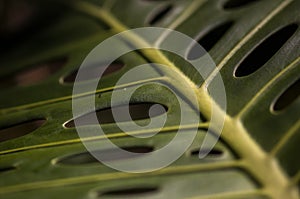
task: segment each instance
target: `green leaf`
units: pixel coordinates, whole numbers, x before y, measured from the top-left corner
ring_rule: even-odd
[[[132,0],[125,1],[109,0],[99,2],[91,1],[46,1],[42,3],[35,1],[22,1],[25,5],[37,10],[29,20],[29,24],[34,23],[33,30],[26,23],[16,29],[11,29],[6,25],[1,26],[2,38],[7,40],[1,49],[0,62],[2,66],[0,76],[1,95],[0,124],[0,194],[1,198],[189,198],[259,198],[266,199],[299,198],[300,178],[300,161],[298,157],[300,136],[300,100],[299,96],[300,48],[299,14],[300,0],[262,0],[258,1],[242,0],[209,0],[177,1]],[[73,126],[67,124],[73,119],[72,110],[72,83],[64,80],[79,68],[83,60],[90,51],[103,40],[117,33],[134,28],[152,25],[169,28],[179,31],[197,40],[206,47],[217,66],[218,70],[212,71],[205,81],[184,60],[171,53],[154,49],[135,51],[122,56],[117,60],[125,66],[102,78],[97,90],[95,105],[100,110],[109,108],[112,92],[115,88],[126,93],[144,83],[155,83],[137,89],[131,99],[132,104],[161,104],[167,108],[167,122],[157,135],[142,139],[133,137],[121,131],[115,123],[101,124],[107,136],[118,146],[132,151],[159,149],[169,143],[177,133],[180,116],[179,101],[189,106],[187,113],[200,118],[200,123],[192,123],[181,127],[187,135],[194,127],[198,128],[197,136],[184,155],[167,167],[153,172],[132,174],[114,170],[96,161],[87,151]],[[134,67],[149,62],[165,64],[169,70],[156,66],[146,71],[149,77],[122,85],[114,86],[120,77]],[[218,105],[217,99],[213,99],[207,90],[214,82],[219,69],[224,81],[227,97],[227,110],[222,110]],[[218,133],[221,133],[221,137],[210,153],[204,159],[199,159],[198,151],[206,135],[213,140]],[[128,49],[148,41],[136,35],[131,35],[124,41],[120,41],[118,48]],[[211,122],[212,107],[217,107],[218,116],[225,118],[223,132],[216,132],[219,125]],[[101,136],[83,138],[95,145],[104,144],[105,137]],[[8,14],[18,7],[16,1],[1,4]],[[154,45],[160,46],[167,42],[169,34],[165,33],[158,38]],[[158,84],[162,82],[177,90],[181,97],[177,100],[169,89]],[[96,123],[80,127],[88,133],[97,131]],[[142,131],[131,131],[137,135],[145,135],[156,131],[156,128]],[[84,102],[89,93],[83,93],[74,97]],[[192,92],[196,92],[198,101],[191,101],[189,97]],[[142,125],[149,123],[149,118],[135,121]],[[7,14],[1,14],[3,22],[11,20]],[[92,79],[81,83],[86,86],[98,80]],[[44,70],[43,79],[32,78]],[[114,152],[103,148],[108,157]],[[125,104],[125,99],[118,99],[118,105]],[[61,14],[48,13],[50,8]],[[147,111],[147,105],[136,113]],[[213,126],[213,131],[206,132],[209,126]],[[188,48],[183,50],[188,54],[192,48]],[[117,161],[130,162],[130,158]]]

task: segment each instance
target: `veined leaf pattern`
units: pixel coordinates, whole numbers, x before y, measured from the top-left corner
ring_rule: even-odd
[[[300,0],[269,0],[252,1],[221,0],[211,1],[205,0],[175,1],[129,0],[128,1],[108,0],[99,2],[92,1],[54,2],[57,8],[69,11],[56,22],[37,31],[34,39],[26,39],[22,44],[15,44],[19,48],[2,53],[0,63],[4,66],[1,70],[1,77],[6,77],[50,60],[66,57],[63,68],[57,71],[42,82],[25,87],[11,87],[6,89],[4,84],[1,98],[0,125],[3,130],[15,125],[39,119],[48,120],[42,126],[28,134],[0,143],[0,196],[4,198],[100,198],[111,197],[190,198],[268,198],[272,199],[299,198],[300,178],[300,162],[298,156],[300,136],[300,105],[299,94],[293,95],[294,99],[282,110],[276,111],[274,105],[287,89],[293,87],[293,93],[299,93],[300,51],[299,44],[300,32],[298,26],[300,22],[299,8]],[[74,128],[65,128],[64,124],[72,119],[72,84],[63,84],[60,80],[76,70],[88,52],[96,45],[112,35],[133,28],[149,26],[150,21],[153,26],[170,28],[179,31],[199,40],[220,24],[228,23],[232,24],[208,51],[218,67],[205,81],[182,60],[169,53],[157,50],[143,50],[125,55],[119,58],[124,65],[122,69],[114,72],[103,78],[97,92],[96,106],[100,109],[107,108],[111,95],[111,91],[115,89],[133,88],[144,83],[155,82],[164,82],[182,91],[180,81],[189,81],[190,90],[197,92],[198,102],[191,102],[191,114],[201,115],[195,107],[200,107],[202,117],[200,124],[193,124],[182,127],[187,134],[193,126],[199,129],[195,141],[183,156],[166,168],[146,174],[131,174],[119,172],[99,164],[95,164],[87,154]],[[176,122],[179,116],[178,103],[173,97],[170,91],[157,85],[153,85],[137,91],[133,100],[140,103],[145,102],[145,95],[154,103],[160,103],[173,110],[168,113],[168,121],[160,133],[152,138],[137,140],[120,131],[115,124],[104,125],[107,135],[119,145],[126,148],[133,146],[159,148],[163,146],[173,138],[178,128]],[[218,108],[218,113],[226,118],[220,140],[208,156],[202,160],[194,155],[204,138],[206,130],[210,124],[211,104],[218,106],[208,93],[206,87],[212,84],[219,70],[225,83],[228,105],[227,111]],[[244,60],[276,33],[288,26],[295,27],[285,40],[271,56],[262,51],[256,55],[250,64],[260,63],[259,59],[268,58],[261,66],[243,76],[234,75]],[[115,87],[116,81],[127,71],[137,65],[143,64],[150,61],[164,64],[170,67],[173,74],[161,72],[162,76],[137,81]],[[144,42],[143,38],[132,36],[125,42],[120,42],[120,48],[128,48],[128,44],[135,45],[139,42]],[[166,42],[169,36],[167,32],[162,34],[153,45],[158,47]],[[96,144],[105,138],[100,136],[84,138]],[[95,131],[94,125],[82,127],[89,131]],[[73,164],[60,164],[70,157]],[[83,98],[92,93],[84,93],[74,97]],[[150,134],[154,129],[134,134]],[[46,4],[36,4],[42,9],[46,9]],[[155,74],[159,68],[153,68],[149,73]],[[214,132],[209,132],[210,136],[214,137]],[[45,41],[45,45],[40,45],[41,41]],[[274,48],[271,41],[269,48]]]

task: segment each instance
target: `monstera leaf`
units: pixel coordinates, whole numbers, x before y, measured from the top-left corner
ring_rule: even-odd
[[[226,0],[156,1],[152,0],[60,1],[7,0],[1,2],[1,62],[0,159],[0,198],[193,198],[247,198],[294,199],[299,198],[300,178],[299,144],[300,140],[300,114],[299,85],[300,59],[299,0]],[[72,96],[73,85],[79,68],[84,59],[93,48],[106,39],[123,31],[148,26],[172,29],[194,38],[209,52],[217,67],[203,79],[187,61],[204,56],[192,45],[180,48],[186,55],[185,59],[172,53],[154,48],[137,50],[123,55],[109,65],[99,83],[95,93],[87,92]],[[144,173],[128,173],[115,170],[99,162],[86,149],[82,141],[101,146],[99,150],[107,161],[130,163],[134,157],[119,156],[115,150],[105,147],[105,139],[109,138],[114,143],[125,150],[138,153],[142,156],[165,146],[175,137],[179,128],[183,135],[189,135],[194,127],[198,130],[193,142],[181,157],[167,167]],[[131,119],[141,125],[147,125],[151,119],[167,116],[165,124],[156,135],[140,138],[129,135],[119,129],[112,116],[111,104],[112,92],[118,92],[122,96],[135,89],[129,106],[131,118],[124,116],[121,122],[126,125]],[[74,118],[72,111],[72,99],[84,100],[91,94],[96,94],[95,103],[99,122],[105,131],[106,136],[89,136],[91,131],[96,133],[99,125],[90,120],[89,109]],[[116,84],[121,77],[136,66],[153,62],[167,66],[154,65],[145,70],[143,77],[123,84]],[[97,80],[99,71],[103,70],[102,62],[85,69],[85,76],[77,80],[80,85],[88,87]],[[220,99],[209,92],[219,73],[222,77],[226,91],[227,109],[223,109]],[[117,48],[126,49],[148,42],[145,38],[133,34],[119,41]],[[216,139],[220,133],[220,138],[204,158],[199,158],[199,149],[205,138]],[[178,126],[181,117],[180,102],[188,107],[186,114],[196,116],[200,121]],[[171,36],[164,31],[151,45],[161,47]],[[76,119],[83,119],[81,130],[86,131],[86,136],[80,139],[75,128]],[[212,118],[213,107],[218,118],[224,118],[224,125],[221,130]],[[136,131],[132,130],[132,135],[148,135],[157,130],[152,128]],[[122,110],[125,100],[120,96],[117,100],[118,109]],[[154,104],[164,108],[149,114]],[[190,97],[191,92],[196,94],[196,101]],[[174,94],[169,88],[176,90],[179,97]]]

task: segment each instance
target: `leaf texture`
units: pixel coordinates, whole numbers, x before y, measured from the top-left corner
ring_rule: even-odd
[[[2,96],[0,100],[0,135],[13,134],[0,143],[0,198],[148,198],[229,198],[266,199],[299,198],[300,178],[300,161],[298,157],[300,136],[300,104],[299,95],[300,49],[299,12],[300,0],[266,0],[250,1],[222,0],[210,1],[206,0],[176,1],[133,0],[123,1],[119,0],[91,1],[46,1],[42,3],[31,1],[28,5],[41,11],[32,14],[36,17],[41,17],[42,23],[29,18],[30,23],[36,23],[38,28],[16,30],[22,33],[24,39],[12,44],[12,49],[5,44],[0,57]],[[157,171],[141,174],[133,174],[116,171],[94,160],[85,148],[73,127],[67,128],[66,123],[73,119],[72,110],[72,82],[63,81],[78,69],[86,55],[100,42],[117,33],[127,30],[146,26],[155,26],[173,29],[188,35],[201,43],[209,42],[209,53],[219,69],[212,71],[205,82],[185,60],[165,51],[153,50],[134,51],[118,58],[118,62],[125,65],[102,78],[96,92],[97,97],[95,103],[98,110],[109,108],[112,91],[117,88],[119,92],[128,92],[144,83],[152,83],[163,82],[177,89],[181,95],[179,101],[189,106],[187,113],[201,118],[200,123],[192,123],[182,127],[185,133],[191,133],[191,128],[198,128],[197,136],[184,155],[167,167]],[[132,103],[154,103],[161,104],[168,108],[166,124],[157,135],[144,139],[137,139],[121,131],[115,123],[103,124],[103,128],[108,137],[117,145],[125,148],[140,147],[161,148],[173,139],[179,127],[180,112],[179,103],[169,89],[157,84],[152,84],[137,90],[132,97]],[[225,117],[225,123],[219,141],[205,159],[199,159],[197,152],[207,133],[213,140],[217,132],[205,132],[211,123],[211,104],[218,107],[218,101],[210,96],[206,87],[213,85],[218,70],[222,74],[227,96],[227,110],[218,109],[218,114]],[[167,65],[170,70],[166,71],[158,66],[148,69],[149,78],[141,79],[122,85],[114,86],[120,77],[134,67],[149,62],[154,62]],[[29,85],[24,85],[27,69],[52,68],[54,64],[58,70],[47,70],[46,77],[40,81],[31,80]],[[42,125],[27,127],[32,132],[25,135],[17,129],[9,130],[12,126],[21,125],[35,120],[47,120]],[[120,41],[119,48],[130,49],[130,45],[136,45],[144,39],[134,35],[125,41]],[[20,36],[4,27],[2,32],[7,43],[14,41]],[[168,41],[169,35],[164,33],[155,41],[154,46],[161,46]],[[94,144],[104,143],[105,137],[87,137],[83,138]],[[89,132],[97,131],[95,123],[80,127]],[[189,102],[189,92],[197,92],[198,102]],[[146,131],[132,131],[138,135],[149,134],[157,129],[150,129]],[[47,14],[50,4],[52,9],[60,11],[61,15]],[[77,98],[83,102],[90,93],[83,93]],[[1,5],[6,9],[13,7],[14,2]],[[81,83],[87,86],[97,79],[92,79]],[[186,80],[191,87],[187,89],[181,85]],[[138,121],[142,124],[149,122],[148,118]],[[130,162],[130,158],[117,161]],[[124,103],[124,99],[119,99],[118,104]],[[283,109],[277,110],[278,102]],[[192,48],[186,48],[187,55]],[[217,28],[227,23],[221,30]],[[9,34],[13,36],[5,38]]]

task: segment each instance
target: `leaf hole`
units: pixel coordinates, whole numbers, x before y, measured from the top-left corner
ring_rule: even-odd
[[[187,58],[189,60],[194,60],[199,58],[203,56],[214,47],[214,46],[225,34],[230,28],[233,24],[233,22],[226,22],[217,26],[211,30],[198,40],[197,41],[205,50],[205,51],[197,45],[192,46],[192,47],[188,53]]]
[[[227,10],[243,7],[257,2],[261,0],[229,0],[224,4],[223,8],[226,10]]]
[[[159,187],[149,186],[145,186],[143,187],[125,188],[124,188],[113,190],[108,191],[104,192],[98,192],[98,197],[111,196],[120,196],[118,197],[125,196],[129,196],[133,197],[139,195],[137,196],[143,195],[154,194],[158,192],[159,191]]]
[[[120,153],[119,149],[108,149],[98,150],[91,152],[87,152],[75,154],[65,157],[57,161],[58,164],[69,165],[79,165],[86,164],[99,163],[99,159],[98,161],[92,154],[96,156],[101,156],[101,160],[104,161],[118,161],[123,160],[130,159],[142,156],[153,151],[154,149],[153,147],[149,146],[131,146],[127,147],[122,147],[122,149],[132,153],[134,154],[126,154]]]
[[[173,8],[173,5],[169,4],[167,5],[166,5],[157,10],[158,11],[154,13],[150,18],[149,23],[150,25],[154,25],[158,24],[161,20],[169,14]]]
[[[208,149],[201,149],[201,152],[200,150],[199,147],[198,149],[192,150],[190,153],[191,156],[197,156],[198,158],[199,154],[199,150],[200,152],[200,156],[202,154],[207,154],[206,158],[207,157],[210,158],[214,158],[221,157],[223,155],[223,151],[222,151],[218,149],[213,149],[209,151]]]
[[[256,71],[269,61],[279,50],[292,36],[296,31],[299,25],[293,24],[285,27],[272,34],[272,35],[267,38],[252,51],[241,63],[237,68],[235,72],[235,76],[238,77],[242,77],[247,76],[255,72]]]
[[[125,65],[124,63],[120,61],[116,61],[116,62],[111,63],[107,68],[105,63],[96,64],[91,66],[85,67],[81,69],[81,74],[82,75],[78,76],[77,81],[80,82],[96,79],[100,78],[100,74],[102,74],[102,77],[112,74],[122,69]],[[72,71],[70,74],[63,78],[62,82],[65,83],[74,83],[79,69]]]
[[[299,79],[289,87],[279,96],[274,104],[273,109],[275,111],[282,111],[285,109],[295,101],[299,97],[300,93],[300,79]]]
[[[123,122],[135,120],[141,120],[148,119],[164,114],[168,111],[167,107],[164,106],[160,104],[154,103],[137,103],[139,104],[134,104],[124,105],[113,107],[114,111],[118,112],[118,122]],[[93,119],[94,113],[92,112],[81,116],[75,119],[76,121],[76,125],[79,126],[90,125],[105,124],[114,123],[116,122],[113,115],[112,109],[111,107],[109,108],[101,109],[96,111],[96,115],[98,120],[96,124],[94,120]],[[64,124],[66,125],[63,125],[67,128],[71,128],[75,127],[75,124],[74,119]],[[128,107],[129,109],[129,115],[127,114],[128,112]]]
[[[0,79],[0,84],[2,87],[21,86],[27,86],[42,82],[44,80],[49,77],[53,74],[57,72],[59,70],[66,64],[67,60],[66,58],[61,58],[57,59],[42,63],[36,65],[36,66],[23,70],[20,72],[14,75],[5,78],[1,80]]]
[[[5,167],[0,167],[0,173],[2,173],[12,171],[17,169],[17,167],[13,166],[9,166]]]
[[[36,119],[38,120],[34,120],[25,122],[11,126],[10,126],[6,128],[2,128],[0,131],[0,142],[2,142],[20,137],[24,136],[34,131],[43,125],[46,121],[45,119]]]

